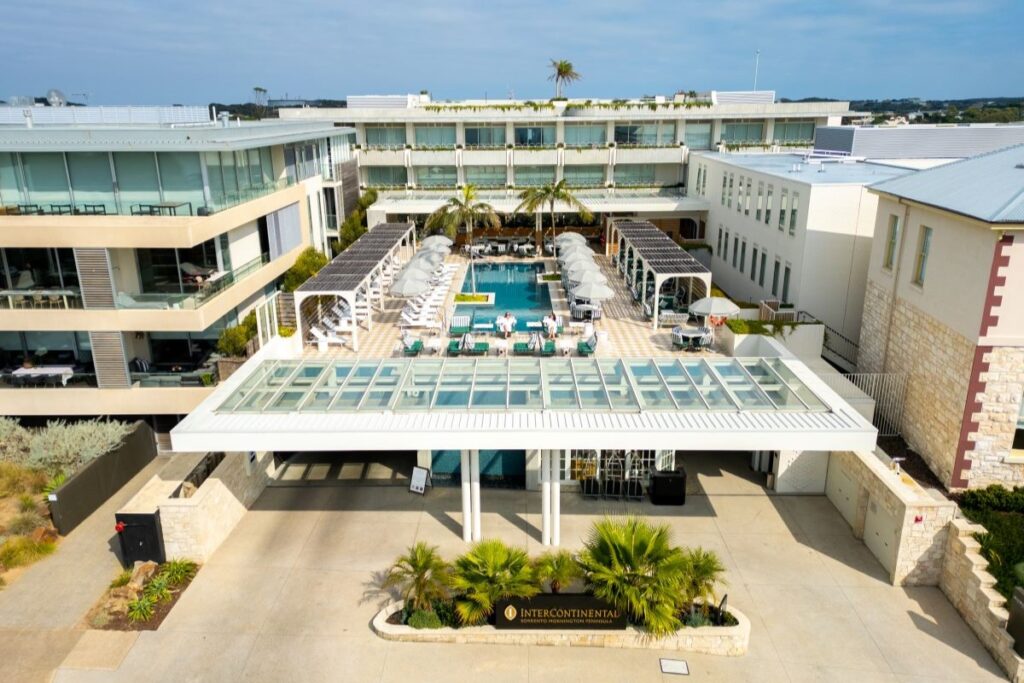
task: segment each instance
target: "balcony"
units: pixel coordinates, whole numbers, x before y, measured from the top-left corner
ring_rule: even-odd
[[[269,254],[265,253],[259,257],[248,262],[237,268],[227,272],[213,274],[200,283],[189,285],[195,288],[195,292],[163,293],[134,293],[118,292],[115,302],[116,307],[121,309],[196,310],[240,281],[256,272],[271,261]]]
[[[607,147],[599,146],[592,147],[567,147],[564,152],[563,157],[563,161],[565,165],[607,165],[610,161],[611,151]]]
[[[406,151],[404,147],[395,149],[381,148],[370,148],[361,151],[360,166],[404,166],[406,162]]]
[[[76,287],[66,287],[68,288],[45,289],[16,289],[0,290],[0,310],[44,310],[81,309],[83,305],[80,290]]]
[[[674,145],[663,147],[632,147],[618,146],[615,153],[616,163],[621,164],[680,164],[683,160],[683,148]]]
[[[454,149],[447,150],[427,149],[413,149],[411,157],[413,166],[454,166],[456,163],[456,153]]]

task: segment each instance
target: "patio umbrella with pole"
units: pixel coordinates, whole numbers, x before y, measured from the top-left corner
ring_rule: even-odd
[[[700,299],[690,304],[689,311],[691,314],[708,318],[713,317],[725,318],[736,314],[740,312],[740,308],[728,298],[711,296]],[[715,328],[712,324],[708,326],[712,331],[712,336],[714,339]]]
[[[403,274],[414,270],[423,272],[424,273],[430,275],[436,270],[437,266],[426,259],[420,258],[416,258],[409,262],[409,263],[403,270]]]
[[[593,301],[601,301],[614,298],[615,292],[605,284],[595,283],[588,283],[578,285],[571,290],[574,297],[581,298]]]
[[[607,279],[600,271],[584,270],[579,272],[574,277],[570,276],[569,281],[577,285],[584,284],[607,284]]]

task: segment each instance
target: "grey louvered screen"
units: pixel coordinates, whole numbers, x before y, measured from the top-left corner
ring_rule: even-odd
[[[356,204],[359,198],[358,168],[357,163],[354,159],[349,161],[343,162],[337,165],[340,170],[341,190],[341,201],[342,205],[341,210],[337,213],[342,220],[356,208]]]
[[[74,252],[78,273],[84,308],[89,309],[109,309],[115,307],[111,269],[108,250],[101,248],[75,248]]]
[[[91,350],[99,388],[126,388],[130,386],[130,377],[126,360],[122,332],[90,332]]]

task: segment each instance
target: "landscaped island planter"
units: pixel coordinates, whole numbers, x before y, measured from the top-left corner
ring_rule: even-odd
[[[403,609],[403,602],[395,601],[381,609],[372,621],[372,628],[379,637],[391,641],[478,644],[499,644],[592,647],[671,650],[726,656],[742,656],[748,651],[750,632],[750,620],[731,605],[727,612],[739,622],[734,626],[684,627],[671,636],[655,639],[647,633],[631,626],[623,630],[541,630],[497,629],[492,625],[469,626],[457,628],[416,629],[406,625],[389,623],[389,618]]]

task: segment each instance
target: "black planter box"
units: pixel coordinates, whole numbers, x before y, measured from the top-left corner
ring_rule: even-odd
[[[686,500],[686,493],[687,475],[684,469],[680,467],[675,470],[668,471],[652,472],[649,489],[651,502],[655,505],[684,505]]]

